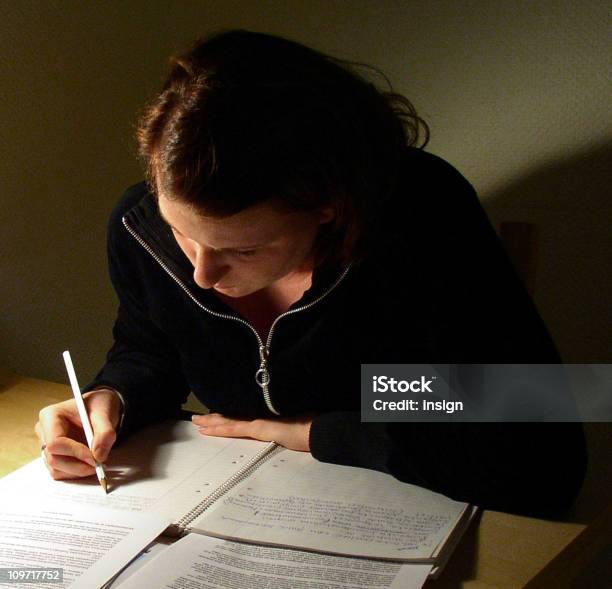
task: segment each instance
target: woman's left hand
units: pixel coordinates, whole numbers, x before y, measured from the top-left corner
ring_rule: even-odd
[[[313,418],[312,415],[295,418],[261,419],[250,420],[246,419],[229,418],[217,413],[213,413],[205,415],[192,415],[192,421],[202,434],[213,436],[251,438],[263,441],[274,441],[289,449],[306,452],[310,451],[309,440],[309,433]]]

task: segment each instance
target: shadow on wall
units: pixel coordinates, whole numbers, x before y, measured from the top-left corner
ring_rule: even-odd
[[[591,149],[584,153],[538,168],[506,188],[487,197],[483,205],[497,230],[504,221],[536,224],[538,242],[536,257],[533,261],[533,298],[555,341],[565,362],[586,363],[612,363],[612,348],[610,340],[610,328],[612,322],[612,203],[610,198],[612,141]]]
[[[533,248],[534,259],[527,264],[528,278],[532,279],[533,297],[543,318],[560,350],[563,360],[568,363],[612,363],[611,329],[612,323],[612,205],[610,194],[612,183],[612,142],[591,149],[581,154],[538,168],[503,190],[490,195],[483,204],[497,230],[503,222],[533,223],[537,231],[537,247]],[[612,451],[612,423],[586,423],[585,428],[589,457],[587,477],[575,506],[565,519],[584,522],[592,521],[611,501],[612,464],[609,458]]]

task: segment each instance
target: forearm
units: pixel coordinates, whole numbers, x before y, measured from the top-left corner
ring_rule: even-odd
[[[174,417],[179,412],[181,405],[185,402],[189,392],[187,385],[182,377],[169,371],[157,369],[153,371],[148,363],[132,356],[108,361],[95,378],[84,390],[91,390],[104,387],[115,391],[119,394],[123,404],[123,412],[120,433],[122,437],[150,423],[161,419]]]
[[[107,361],[91,383],[87,385],[84,390],[90,390],[101,387],[111,388],[119,392],[124,403],[124,418],[121,434],[125,435],[153,421],[174,416],[180,409],[181,404],[185,402],[189,393],[189,388],[183,375],[176,350],[167,342],[163,334],[145,317],[136,315],[135,310],[128,311],[121,306],[113,331],[115,342],[107,355]]]

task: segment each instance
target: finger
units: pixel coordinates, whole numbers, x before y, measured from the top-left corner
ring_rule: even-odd
[[[91,452],[87,446],[70,438],[64,437],[59,437],[51,440],[46,444],[45,452],[48,458],[55,456],[60,456],[65,458],[69,458],[86,463],[92,466],[96,464]]]
[[[72,434],[74,425],[73,420],[69,417],[70,409],[69,404],[59,404],[43,409],[40,413],[40,419],[34,428],[42,446],[45,445],[45,457],[52,476],[63,478],[83,476],[88,476],[95,461],[88,447],[84,444],[65,435]],[[62,468],[57,467],[55,456],[62,456],[64,460],[68,457],[80,464],[77,469],[70,463],[67,467],[67,471],[63,472]]]
[[[115,442],[117,437],[116,432],[110,421],[108,414],[100,411],[93,411],[90,419],[94,436],[92,447],[92,451],[95,458],[100,462],[104,462],[107,458],[111,449]]]
[[[225,418],[223,422],[215,425],[208,425],[199,428],[200,433],[207,435],[223,437],[244,437],[255,438],[252,429],[252,421],[244,420],[233,420]]]
[[[288,427],[284,423],[277,420],[260,419],[252,420],[232,419],[217,414],[203,425],[198,426],[200,433],[207,435],[222,437],[242,437],[256,439],[262,441],[271,441],[276,439],[276,436],[282,436],[283,428]]]
[[[92,466],[72,457],[49,453],[45,450],[47,466],[52,477],[57,480],[61,479],[86,477],[95,474],[95,468]]]
[[[76,477],[73,475],[49,468],[49,472],[51,476],[54,480],[71,480],[77,478],[83,478],[81,477]]]
[[[38,437],[42,447],[41,456],[45,465],[51,476],[55,480],[59,480],[71,478],[74,478],[75,475],[65,472],[64,472],[52,467],[49,462],[51,458],[51,454],[47,452],[41,426],[38,421],[35,426],[35,432]],[[52,461],[55,463],[58,461],[54,460]],[[80,464],[84,464],[82,461]]]
[[[48,406],[42,409],[39,414],[39,422],[41,430],[41,436],[44,441],[48,441],[56,437],[67,436],[73,430],[75,425],[80,428],[81,424],[77,409],[74,400],[69,400],[63,402]]]
[[[196,415],[192,416],[192,422],[199,426],[206,426],[223,424],[229,422],[237,421],[236,419],[225,417],[224,415],[217,413],[211,413],[204,415]]]

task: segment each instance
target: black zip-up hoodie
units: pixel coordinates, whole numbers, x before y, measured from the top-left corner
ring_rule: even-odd
[[[254,330],[209,290],[200,289],[193,280],[193,268],[179,247],[143,182],[128,189],[110,216],[108,239],[110,276],[120,302],[114,333],[115,342],[100,373],[86,389],[109,385],[121,393],[126,404],[122,436],[147,423],[174,415],[191,391],[213,412],[248,417],[292,416],[315,412],[309,440],[313,456],[321,461],[365,467],[391,473],[395,477],[486,508],[540,516],[556,515],[571,505],[585,476],[586,456],[582,425],[569,423],[360,423],[360,364],[365,363],[558,363],[559,355],[532,302],[517,277],[469,182],[452,166],[435,155],[410,148],[394,196],[384,204],[377,222],[378,231],[364,260],[347,269],[328,265],[314,271],[311,289],[274,325],[268,342],[260,342]],[[265,391],[260,384],[270,378]]]

